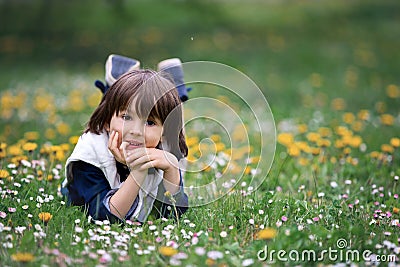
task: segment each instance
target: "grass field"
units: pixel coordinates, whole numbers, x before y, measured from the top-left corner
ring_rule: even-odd
[[[170,2],[162,4],[156,1],[119,2],[126,7],[122,17],[118,6],[102,1],[92,13],[90,5],[71,1],[50,7],[48,16],[40,21],[40,6],[13,23],[3,25],[0,31],[0,261],[2,266],[127,266],[138,265],[165,266],[205,266],[330,265],[342,266],[346,264],[392,266],[400,263],[400,203],[399,199],[400,153],[400,51],[400,5],[395,1],[269,1],[262,3],[221,1],[218,5],[210,2]],[[145,67],[154,68],[159,60],[178,55],[183,61],[206,60],[224,63],[240,70],[255,82],[267,99],[275,120],[277,141],[273,164],[263,184],[256,191],[249,182],[254,173],[268,171],[268,166],[257,165],[261,159],[246,150],[229,150],[231,141],[240,140],[240,132],[229,140],[218,131],[209,134],[194,126],[188,128],[189,159],[196,159],[205,151],[218,152],[220,157],[231,159],[239,169],[228,172],[237,183],[225,196],[210,204],[191,208],[178,222],[170,220],[151,220],[143,225],[131,222],[121,225],[90,221],[79,209],[67,206],[58,189],[64,178],[64,164],[91,113],[100,100],[101,94],[93,85],[93,81],[104,76],[103,63],[109,53],[118,53],[139,58]],[[222,161],[194,174],[190,173],[184,178],[187,185],[204,184],[215,179],[226,167],[227,161]],[[13,14],[29,3],[0,3],[3,21],[12,21]],[[222,94],[214,96],[233,107],[242,107],[236,100]],[[209,93],[194,85],[190,97],[194,99]],[[27,24],[29,20],[43,24],[43,36],[37,36],[36,28]],[[198,145],[207,136],[216,146]],[[253,122],[245,117],[245,126],[250,129]],[[249,151],[260,151],[256,141]],[[186,112],[197,112],[186,105]],[[62,13],[68,20],[58,20]]]

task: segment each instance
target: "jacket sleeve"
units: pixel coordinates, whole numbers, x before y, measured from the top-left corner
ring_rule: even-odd
[[[107,200],[118,190],[116,189],[112,190],[103,172],[98,168],[88,163],[81,161],[72,162],[71,170],[73,178],[72,182],[68,186],[68,197],[69,201],[72,205],[85,206],[89,215],[96,220],[104,220],[106,219],[112,222],[120,222],[121,220],[116,216],[111,213]],[[136,199],[127,215],[133,212],[137,206],[137,199]]]

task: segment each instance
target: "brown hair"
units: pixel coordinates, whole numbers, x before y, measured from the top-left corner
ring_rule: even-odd
[[[170,151],[179,159],[187,155],[188,151],[183,131],[182,104],[175,87],[169,80],[165,78],[159,73],[152,70],[144,69],[146,70],[136,70],[128,72],[119,78],[109,89],[103,97],[100,103],[91,116],[87,125],[85,132],[91,132],[99,135],[109,123],[114,114],[119,115],[119,112],[126,110],[135,98],[137,100],[135,109],[139,117],[156,118],[160,120],[163,124],[163,135],[166,139]]]

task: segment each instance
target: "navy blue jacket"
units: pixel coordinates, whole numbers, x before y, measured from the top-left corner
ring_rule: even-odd
[[[104,203],[105,198],[110,197],[110,193],[116,190],[112,190],[103,172],[98,168],[88,163],[81,161],[76,161],[71,163],[71,167],[73,179],[66,187],[61,189],[62,193],[68,198],[68,203],[72,205],[83,207],[92,218],[96,220],[108,220],[112,222],[122,222],[119,218],[111,213],[109,209]],[[154,202],[153,208],[149,217],[154,219],[162,217],[167,218],[173,218],[181,216],[188,208],[188,198],[183,189],[182,175],[180,178],[180,191],[174,195],[176,212],[169,198],[164,195],[166,191],[162,182],[160,184],[158,188],[157,198]],[[117,170],[120,176],[121,182],[125,181],[129,174],[129,169],[121,163],[117,162]],[[125,218],[126,220],[132,215],[136,208],[138,203],[138,196]]]

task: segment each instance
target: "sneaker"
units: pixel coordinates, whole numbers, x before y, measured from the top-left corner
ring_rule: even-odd
[[[121,76],[125,73],[132,70],[138,70],[140,67],[140,62],[137,60],[126,57],[119,55],[111,54],[108,58],[105,66],[106,72],[105,79],[108,86],[112,86],[113,83]]]
[[[167,73],[170,79],[175,85],[178,91],[179,95],[180,98],[182,102],[188,100],[188,91],[192,90],[191,89],[186,87],[184,81],[184,76],[183,72],[182,63],[180,59],[178,58],[170,58],[172,59],[167,59],[160,62],[159,62],[157,67],[158,71],[162,72]]]
[[[104,94],[112,84],[114,84],[117,79],[125,73],[132,70],[138,70],[140,67],[140,61],[128,57],[120,56],[122,55],[110,54],[106,61],[105,68],[105,78],[106,84],[98,80],[95,81],[95,86],[99,88]]]

